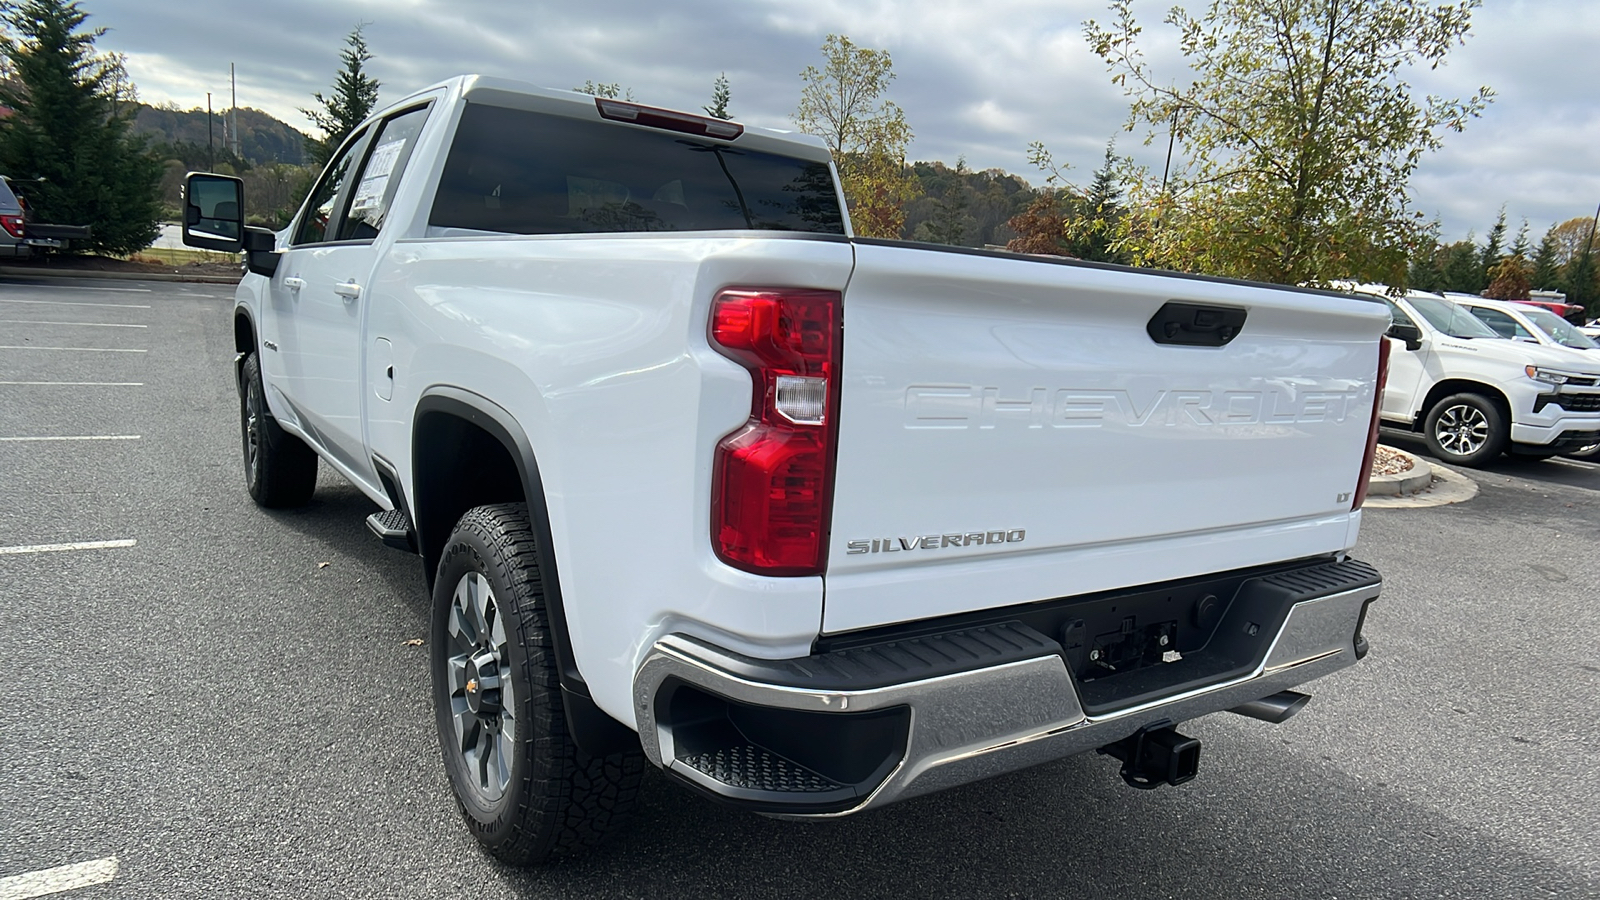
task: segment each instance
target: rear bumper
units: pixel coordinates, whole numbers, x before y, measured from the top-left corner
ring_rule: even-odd
[[[1231,708],[1308,682],[1353,664],[1366,650],[1359,633],[1366,606],[1377,597],[1382,585],[1369,567],[1347,560],[1292,573],[1295,595],[1286,598],[1287,613],[1249,671],[1098,714],[1087,712],[1060,643],[1019,621],[964,628],[794,660],[768,661],[743,658],[681,634],[659,640],[638,670],[633,692],[641,740],[648,757],[670,774],[722,800],[779,816],[818,817],[846,815],[1106,746],[1160,720],[1178,722]]]

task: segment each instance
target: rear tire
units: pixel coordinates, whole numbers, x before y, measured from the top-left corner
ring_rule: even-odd
[[[1506,419],[1499,406],[1481,394],[1459,393],[1442,398],[1429,411],[1425,420],[1424,436],[1431,452],[1446,463],[1468,467],[1482,466],[1500,455],[1509,444],[1509,430]]]
[[[472,508],[458,522],[443,551],[434,585],[431,635],[432,691],[441,749],[448,777],[469,831],[492,854],[510,865],[529,866],[592,848],[624,824],[637,801],[645,761],[639,749],[596,758],[581,751],[568,733],[534,533],[526,504],[501,504]]]
[[[316,454],[302,441],[279,426],[267,406],[257,353],[251,353],[246,358],[241,370],[241,434],[247,489],[257,504],[266,508],[286,508],[302,506],[309,502],[315,490],[318,461]]]

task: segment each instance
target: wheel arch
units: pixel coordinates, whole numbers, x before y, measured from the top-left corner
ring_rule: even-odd
[[[526,502],[532,523],[568,726],[579,746],[590,755],[604,756],[638,742],[635,733],[596,707],[576,663],[554,551],[546,497],[532,444],[512,414],[486,397],[459,388],[437,387],[422,394],[413,417],[411,466],[412,494],[409,504],[431,594],[444,546],[457,520],[470,508],[491,503]],[[471,459],[470,465],[460,465],[461,458]]]
[[[235,307],[233,321],[234,340],[236,352],[235,363],[236,384],[243,393],[243,367],[246,356],[256,351],[259,345],[255,323],[249,309],[241,304]]]
[[[1443,380],[1432,386],[1426,395],[1412,422],[1411,431],[1422,434],[1426,428],[1426,420],[1433,407],[1442,399],[1453,394],[1468,393],[1481,395],[1497,405],[1505,417],[1508,429],[1512,422],[1512,411],[1509,399],[1503,391],[1492,385],[1482,382],[1456,378]]]

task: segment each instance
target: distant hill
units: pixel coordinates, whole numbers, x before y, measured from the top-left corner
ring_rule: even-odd
[[[297,165],[305,163],[304,143],[307,137],[304,133],[262,111],[251,108],[238,108],[239,156],[254,166],[275,162]],[[203,109],[182,110],[170,107],[154,107],[142,104],[135,115],[133,133],[147,135],[153,145],[187,145],[205,148],[208,141],[207,112]],[[223,115],[219,112],[213,115],[212,127],[218,159],[224,157],[224,136]]]

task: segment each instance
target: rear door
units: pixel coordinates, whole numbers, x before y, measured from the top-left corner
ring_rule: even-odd
[[[1378,340],[1389,319],[1378,302],[1040,261],[857,242],[857,266],[844,299],[843,381],[825,619],[830,632],[1184,577],[1344,549],[1374,396]],[[1246,315],[1242,330],[1222,347],[1159,343],[1146,328],[1172,302]]]

